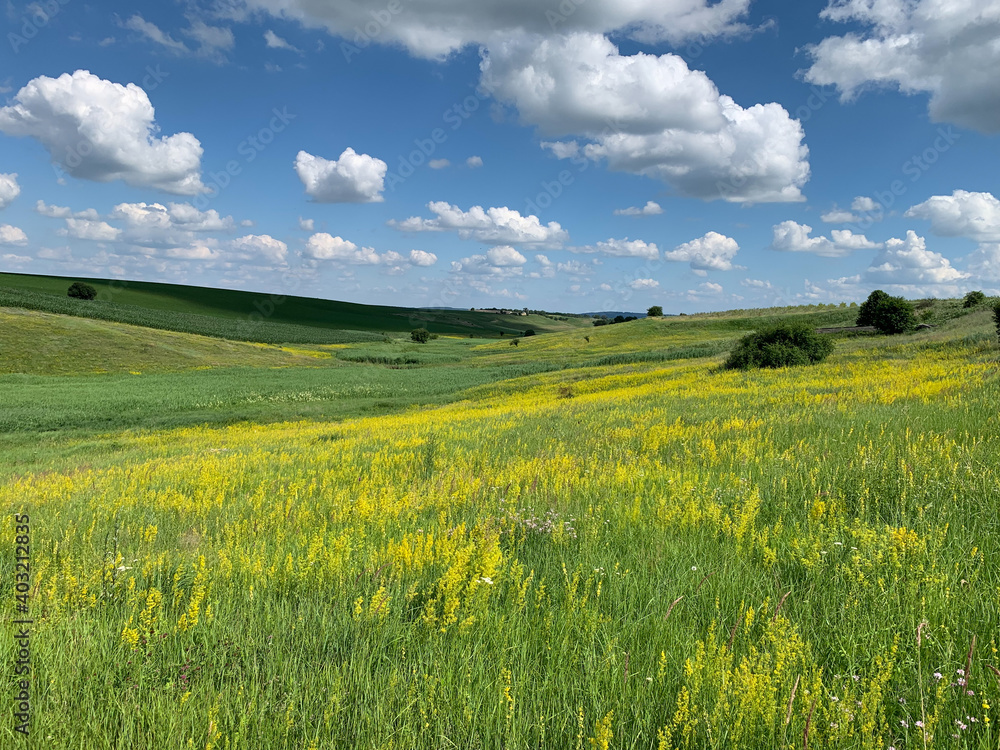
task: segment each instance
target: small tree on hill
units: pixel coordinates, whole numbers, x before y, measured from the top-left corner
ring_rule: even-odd
[[[997,333],[998,339],[1000,339],[1000,302],[996,302],[992,308],[993,312],[994,320]]]
[[[536,332],[532,329],[529,328],[524,331],[523,334],[524,337],[532,336],[536,335]]]
[[[426,343],[431,337],[430,333],[427,329],[421,328],[411,330],[411,338],[414,342],[421,343]]]
[[[963,308],[969,308],[974,307],[985,301],[986,297],[982,291],[971,291],[966,294],[963,300]]]
[[[647,317],[663,317],[663,311],[662,306],[650,306],[647,311]]]
[[[67,293],[69,297],[87,300],[92,300],[96,298],[97,294],[97,290],[92,286],[88,284],[80,282],[74,282],[69,288]]]
[[[880,332],[886,334],[897,334],[913,329],[916,324],[913,305],[902,297],[893,297],[880,290],[874,290],[860,307],[856,323],[857,326],[871,326]]]
[[[832,351],[834,347],[832,339],[816,332],[813,328],[803,323],[786,323],[782,322],[759,330],[742,338],[731,352],[723,367],[729,369],[773,368],[811,364],[823,361]]]

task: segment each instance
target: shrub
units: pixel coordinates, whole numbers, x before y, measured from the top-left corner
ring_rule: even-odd
[[[92,300],[96,298],[97,294],[97,290],[92,286],[88,284],[80,282],[74,282],[69,288],[67,294],[69,297],[87,300]]]
[[[663,311],[662,306],[650,306],[647,311],[647,317],[663,317]]]
[[[963,300],[963,308],[970,308],[978,305],[985,301],[986,297],[982,291],[971,291],[966,294]]]
[[[993,307],[993,313],[996,330],[998,338],[1000,340],[1000,302],[996,302]]]
[[[913,305],[902,297],[893,297],[880,290],[874,290],[860,307],[856,323],[857,326],[872,326],[881,333],[888,334],[897,334],[913,329],[916,324]]]
[[[742,338],[731,352],[724,365],[725,369],[748,369],[758,367],[774,368],[818,363],[824,360],[832,351],[834,347],[832,339],[817,332],[804,323],[778,323],[757,331]]]
[[[535,331],[532,329],[526,329],[523,334],[524,337],[532,336],[536,335]]]
[[[418,328],[411,331],[411,338],[414,342],[421,343],[425,343],[430,340],[431,336],[430,332],[424,328]]]

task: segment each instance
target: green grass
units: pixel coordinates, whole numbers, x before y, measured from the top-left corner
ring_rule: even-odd
[[[229,341],[207,336],[146,328],[138,326],[13,308],[0,308],[0,374],[75,375],[79,374],[177,371],[199,368],[235,366],[262,367],[313,366],[333,359],[333,351],[320,348],[283,350],[280,346]]]
[[[33,737],[26,744],[0,723],[3,747],[427,748],[629,748],[899,750],[925,747],[916,721],[926,722],[937,750],[993,750],[1000,745],[1000,684],[992,677],[1000,644],[1000,371],[996,339],[988,313],[955,314],[941,301],[937,329],[903,336],[837,338],[831,358],[817,366],[730,373],[717,367],[736,336],[781,313],[738,313],[635,323],[487,344],[464,338],[360,343],[339,347],[252,347],[277,358],[329,353],[313,366],[184,369],[139,375],[0,375],[0,557],[11,561],[15,552],[13,512],[32,516]],[[0,638],[0,662],[14,662],[12,600],[8,594]],[[819,325],[836,324],[838,310],[788,312]],[[126,334],[103,323],[80,333],[90,341]],[[0,564],[0,589],[14,591],[14,566]],[[122,364],[150,355],[122,344]],[[12,313],[10,327],[26,326],[32,315]],[[7,668],[0,689],[11,696],[15,681]],[[210,341],[188,364],[214,357]]]
[[[29,306],[33,309],[91,317],[236,339],[278,343],[282,342],[337,343],[361,338],[339,338],[329,330],[406,333],[421,326],[435,333],[496,337],[502,333],[518,334],[529,328],[539,331],[555,331],[590,325],[589,319],[561,316],[514,316],[470,311],[434,310],[358,304],[311,298],[148,282],[86,279],[99,293],[95,305],[66,299],[66,291],[75,278],[13,274],[0,274],[0,306]]]

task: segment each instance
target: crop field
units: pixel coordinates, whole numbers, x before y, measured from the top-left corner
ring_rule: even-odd
[[[651,320],[489,343],[443,338],[421,347],[398,341],[253,348],[259,358],[240,365],[187,339],[171,342],[188,356],[173,369],[140,347],[121,347],[118,365],[51,375],[42,353],[0,376],[0,587],[3,591],[0,661],[16,662],[14,610],[20,600],[31,606],[32,746],[60,748],[567,748],[762,748],[976,748],[1000,748],[1000,370],[993,326],[983,311],[948,320],[928,334],[839,338],[829,360],[811,367],[741,372],[720,369],[725,351],[752,323],[744,316]],[[30,574],[16,599],[15,549],[30,542]],[[792,311],[818,325],[836,325],[852,311]],[[18,746],[9,720],[0,726],[3,747]],[[6,311],[9,326],[31,326],[31,315]],[[9,668],[0,681],[5,696],[17,694]]]
[[[176,331],[265,343],[344,343],[381,340],[384,333],[407,333],[420,326],[434,333],[486,337],[521,333],[528,328],[544,333],[591,327],[590,319],[577,316],[517,315],[447,309],[421,309],[359,304],[321,299],[148,282],[95,279],[85,280],[97,291],[97,299],[83,301],[67,297],[67,289],[76,278],[0,273],[0,307],[17,307]]]

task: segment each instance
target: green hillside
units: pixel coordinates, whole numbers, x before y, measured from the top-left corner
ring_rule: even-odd
[[[66,298],[66,289],[78,278],[4,273],[0,275],[0,306],[18,306],[60,313],[238,339],[271,342],[285,341],[325,343],[340,343],[310,332],[269,329],[276,325],[308,327],[329,330],[402,333],[422,326],[435,333],[494,337],[503,334],[519,334],[529,328],[539,332],[552,332],[590,325],[590,319],[569,316],[511,315],[484,312],[421,309],[360,304],[294,296],[280,296],[251,292],[148,282],[90,279],[85,280],[99,292],[97,300],[84,302]],[[187,315],[230,321],[230,326],[190,319]]]

